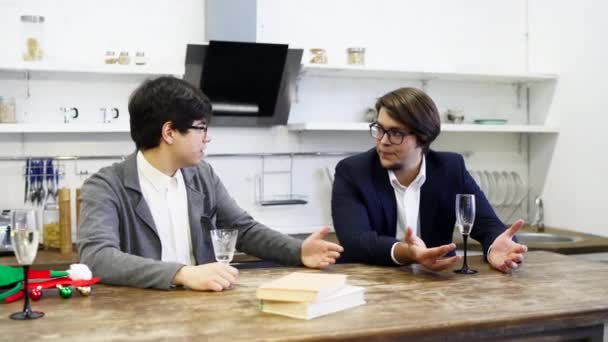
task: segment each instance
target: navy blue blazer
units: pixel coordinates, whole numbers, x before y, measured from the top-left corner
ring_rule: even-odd
[[[394,265],[391,256],[391,248],[395,242],[397,217],[396,198],[386,170],[381,165],[378,154],[375,149],[343,159],[336,167],[331,202],[333,223],[338,238],[344,249],[340,262],[359,262],[383,265]],[[419,214],[421,238],[429,248],[451,243],[455,222],[455,202],[456,194],[463,193],[476,194],[476,216],[471,237],[482,244],[484,255],[497,236],[505,230],[505,226],[497,216],[483,193],[465,168],[463,157],[456,153],[428,151],[426,155],[426,179],[421,189]]]

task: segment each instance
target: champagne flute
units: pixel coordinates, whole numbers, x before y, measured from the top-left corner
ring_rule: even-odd
[[[456,225],[463,237],[464,247],[464,256],[462,269],[454,270],[455,273],[464,274],[474,274],[478,271],[469,268],[467,261],[467,243],[468,237],[473,227],[475,216],[475,195],[471,194],[456,194],[456,203],[455,207],[456,211]]]
[[[37,227],[35,211],[32,209],[24,209],[22,210],[16,210],[12,211],[11,224],[11,243],[16,257],[19,264],[23,266],[24,274],[24,283],[23,287],[24,299],[24,306],[22,312],[13,313],[10,318],[16,320],[23,320],[36,319],[44,316],[44,312],[32,311],[30,304],[28,293],[28,274],[30,266],[33,262],[36,256],[38,248],[40,235]]]

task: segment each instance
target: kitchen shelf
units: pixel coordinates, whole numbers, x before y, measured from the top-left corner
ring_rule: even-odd
[[[82,124],[65,124],[61,123],[55,124],[35,124],[20,123],[16,124],[0,124],[0,133],[126,133],[130,132],[130,128],[128,124],[104,124],[100,123]]]
[[[410,79],[427,81],[434,80],[445,80],[475,82],[488,82],[514,84],[553,81],[558,80],[558,75],[552,74],[529,73],[513,74],[464,73],[458,72],[439,72],[391,69],[376,69],[363,66],[348,66],[314,65],[308,64],[303,66],[302,73],[307,76],[325,77],[338,78],[336,77],[353,78],[392,79]]]
[[[497,133],[559,133],[559,129],[557,126],[541,125],[492,125],[470,124],[452,124],[442,123],[441,128],[442,132],[451,132],[482,133],[486,132]],[[309,122],[305,123],[295,123],[287,125],[290,131],[369,131],[369,123],[349,122],[342,123],[334,122]]]
[[[121,75],[136,76],[172,75],[181,78],[184,73],[184,68],[172,68],[162,69],[146,65],[142,66],[132,65],[118,65],[114,64],[110,65],[103,64],[89,65],[73,65],[59,64],[48,62],[20,62],[13,65],[0,65],[0,72],[15,72],[19,73],[30,72],[56,74],[62,73],[79,74]]]

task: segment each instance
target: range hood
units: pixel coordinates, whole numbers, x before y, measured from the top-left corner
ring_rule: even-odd
[[[287,122],[295,87],[295,82],[301,66],[302,49],[289,49],[287,45],[229,41],[211,41],[207,45],[188,45],[186,56],[185,80],[198,87],[211,99],[213,111],[211,121],[214,126],[262,126],[283,125]]]
[[[290,49],[285,44],[265,44],[257,41],[257,16],[258,0],[206,0],[206,34],[209,45],[188,45],[186,57],[185,80],[200,88],[211,100],[213,109],[212,124],[216,126],[262,126],[283,125],[287,123],[292,100],[295,96],[295,83],[301,67],[302,49]]]

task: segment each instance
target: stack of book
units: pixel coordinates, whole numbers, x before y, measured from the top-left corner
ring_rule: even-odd
[[[277,314],[300,319],[310,319],[365,304],[364,287],[351,286],[347,285],[346,280],[347,276],[343,274],[334,274],[303,272],[294,272],[285,276],[262,285],[257,289],[256,296],[260,301],[259,305],[262,312]]]

